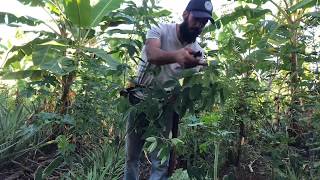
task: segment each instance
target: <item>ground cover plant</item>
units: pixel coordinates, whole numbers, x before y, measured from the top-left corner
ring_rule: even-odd
[[[320,50],[319,27],[320,21],[319,2],[315,0],[242,0],[235,2],[226,1],[219,12],[214,13],[215,24],[208,25],[200,38],[209,64],[201,73],[193,74],[186,70],[179,79],[168,82],[167,87],[174,85],[173,93],[178,99],[167,110],[176,110],[182,117],[179,124],[179,137],[166,139],[153,134],[158,129],[151,122],[147,136],[141,166],[141,179],[147,179],[150,172],[150,164],[146,154],[157,148],[162,149],[159,157],[165,162],[170,147],[174,148],[177,155],[175,170],[170,179],[318,179],[320,175],[320,89],[319,72]],[[158,6],[159,1],[153,0],[132,1],[126,0],[105,0],[87,1],[65,0],[18,0],[26,6],[44,8],[51,17],[50,21],[45,21],[16,13],[0,12],[0,23],[13,27],[17,27],[16,38],[25,41],[21,44],[0,41],[1,68],[0,95],[0,179],[121,179],[123,175],[125,126],[127,114],[144,110],[148,117],[158,117],[160,113],[155,111],[158,101],[166,96],[165,87],[157,87],[150,98],[136,106],[130,105],[127,98],[120,96],[120,92],[134,76],[144,43],[147,29],[162,22],[171,22],[172,16],[171,12]],[[45,26],[45,30],[36,27]],[[31,28],[24,30],[26,26]]]

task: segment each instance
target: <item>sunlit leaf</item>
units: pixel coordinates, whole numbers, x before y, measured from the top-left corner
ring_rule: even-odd
[[[5,24],[9,26],[20,26],[24,24],[25,25],[34,26],[38,25],[42,23],[45,23],[41,20],[39,20],[37,19],[32,17],[26,16],[17,17],[16,15],[8,13],[0,12],[0,24]]]
[[[20,70],[22,71],[11,72],[4,74],[3,79],[13,79],[11,80],[18,79],[24,79],[30,77],[41,77],[42,75],[42,71],[40,70]]]
[[[106,52],[105,50],[96,48],[84,48],[84,50],[85,50],[96,55],[98,57],[104,60],[110,67],[112,69],[116,70],[117,68],[120,64],[120,63],[113,59],[111,55]]]
[[[64,160],[62,156],[59,156],[53,160],[43,171],[42,178],[46,178],[52,174],[54,170],[60,166],[63,162]]]
[[[125,1],[123,0],[100,0],[93,8],[92,13],[90,27],[94,27],[99,23],[100,23],[104,16],[108,13],[120,7],[120,5]]]
[[[172,138],[171,141],[174,145],[175,146],[180,145],[185,143],[181,140],[177,138]]]
[[[150,137],[146,138],[146,141],[149,142],[155,142],[156,140],[156,138],[154,137]]]
[[[301,0],[303,1],[299,1],[299,2],[288,9],[289,12],[292,13],[298,10],[299,9],[311,7],[315,5],[316,5],[317,1],[318,0]]]
[[[256,4],[257,5],[261,5],[267,2],[269,0],[241,0],[248,3]]]
[[[76,70],[76,66],[73,60],[65,56],[65,48],[67,47],[59,46],[44,45],[41,45],[37,46],[32,54],[32,56],[33,62],[35,66],[39,66],[41,70],[47,70],[58,75],[63,75],[73,71]]]
[[[231,13],[223,16],[219,19],[216,21],[220,21],[223,25],[225,25],[238,19],[244,16],[246,16],[248,19],[253,18],[259,18],[262,16],[263,16],[268,13],[271,13],[271,11],[267,9],[255,8],[250,8],[246,6],[247,7],[237,7],[234,12]]]
[[[157,141],[155,141],[152,143],[151,144],[148,148],[148,152],[153,152],[157,146]]]
[[[81,27],[89,27],[91,23],[91,13],[92,9],[90,5],[90,1],[88,0],[65,0],[64,3],[66,14],[67,16],[74,25],[77,25]]]
[[[44,6],[47,1],[48,0],[17,0],[20,2],[26,5],[35,6]]]

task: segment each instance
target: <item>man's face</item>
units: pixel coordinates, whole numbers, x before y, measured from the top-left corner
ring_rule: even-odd
[[[196,38],[200,35],[203,30],[203,29],[208,21],[208,18],[199,18],[193,17],[193,15],[191,13],[187,12],[188,13],[184,14],[184,20],[180,27],[180,34],[183,40],[187,42],[187,43],[191,43],[195,42]]]

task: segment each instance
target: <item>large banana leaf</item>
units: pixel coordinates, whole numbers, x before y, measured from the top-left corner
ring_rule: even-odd
[[[23,59],[25,56],[26,54],[22,51],[24,50],[19,50],[18,52],[11,57],[7,59],[3,66],[3,67],[7,67],[15,62],[17,62]]]
[[[17,0],[23,4],[33,6],[44,6],[47,1],[48,0]]]
[[[44,71],[38,70],[20,70],[22,71],[11,72],[4,74],[3,79],[8,79],[8,80],[12,79],[13,80],[20,79],[24,79],[29,77],[37,79],[42,76],[42,72]]]
[[[38,45],[33,52],[32,55],[33,64],[38,67],[42,70],[46,70],[57,75],[64,75],[75,70],[76,70],[76,66],[73,60],[65,55],[66,49],[67,48],[63,46],[47,45]]]
[[[123,0],[99,0],[96,4],[92,5],[92,1],[86,0],[64,0],[65,13],[72,23],[81,27],[90,28],[90,27],[94,27],[99,24],[104,16],[108,13],[115,9],[119,8]]]
[[[13,14],[4,12],[0,12],[0,24],[5,24],[9,26],[20,26],[17,24],[23,24],[33,26],[43,23],[43,21],[27,16],[24,16],[18,17]]]
[[[103,17],[108,13],[120,7],[120,5],[125,1],[123,0],[100,0],[93,8],[91,19],[91,27],[94,27],[100,23]]]
[[[77,25],[81,27],[89,27],[90,25],[91,13],[92,9],[90,5],[90,1],[86,0],[65,0],[64,2],[65,12],[67,16],[73,24]]]
[[[40,79],[44,71],[47,71],[56,75],[61,76],[73,71],[76,70],[76,65],[74,60],[66,56],[66,46],[57,45],[53,45],[54,43],[40,44],[34,45],[32,49],[32,56],[33,66],[29,67],[31,69],[14,71],[14,72],[5,73],[3,77],[5,79],[23,79],[29,77],[33,79]],[[29,52],[22,51],[24,50],[22,49],[27,47],[22,47],[17,51],[19,52],[8,60],[5,66],[8,66],[9,64],[14,65],[14,63],[22,60],[25,56],[29,54]]]
[[[9,57],[6,57],[5,62],[3,67],[7,67],[13,63],[16,62],[21,61],[24,57],[32,54],[32,51],[35,45],[40,44],[45,42],[45,40],[37,38],[23,45],[19,46],[15,46],[10,49],[9,53],[13,53],[13,55]]]

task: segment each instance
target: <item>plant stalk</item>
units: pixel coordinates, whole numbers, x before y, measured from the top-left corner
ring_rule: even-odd
[[[215,152],[214,167],[214,180],[218,180],[218,166],[219,152],[219,148],[220,142],[215,142],[214,144],[215,148]]]

